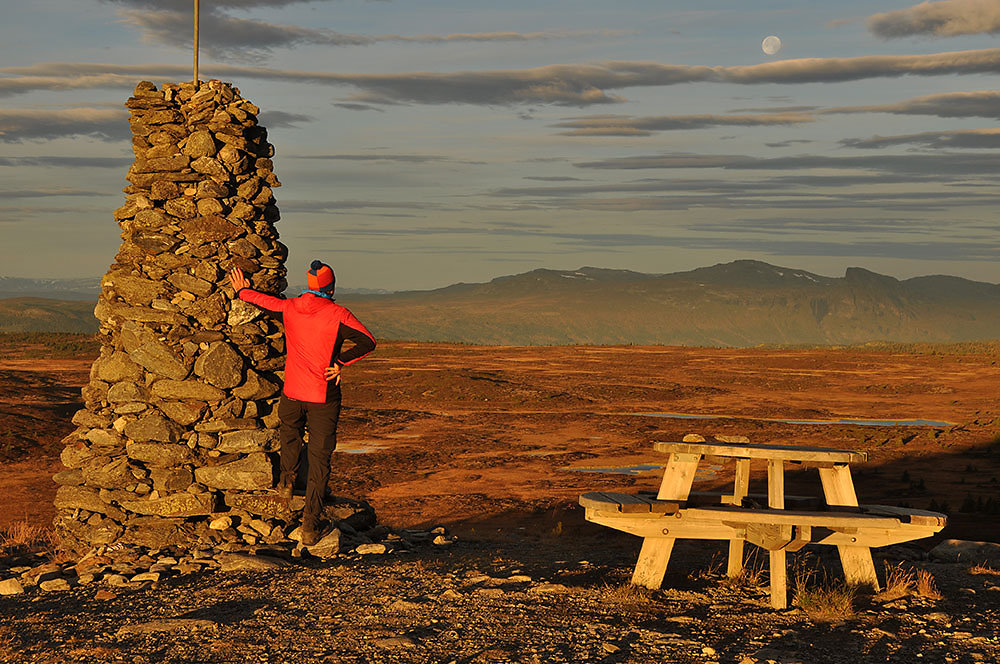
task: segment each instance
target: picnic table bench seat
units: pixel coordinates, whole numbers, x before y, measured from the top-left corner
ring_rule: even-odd
[[[586,510],[588,520],[644,538],[671,537],[726,540],[743,539],[769,550],[797,550],[808,543],[878,547],[932,535],[943,527],[947,520],[945,515],[917,509],[878,505],[861,505],[854,509],[840,507],[810,510],[745,507],[725,504],[687,507],[687,501],[658,500],[647,493],[631,494],[608,492],[589,492],[580,496],[579,502]]]

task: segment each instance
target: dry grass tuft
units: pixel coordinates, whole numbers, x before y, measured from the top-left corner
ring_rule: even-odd
[[[987,575],[1000,576],[1000,570],[995,569],[987,565],[977,564],[970,568],[970,573],[974,575]]]
[[[44,527],[30,524],[25,521],[18,521],[0,528],[0,555],[8,555],[38,548],[51,548],[54,544],[52,531]]]
[[[74,648],[68,651],[68,656],[73,659],[95,658],[99,661],[109,661],[116,654],[120,652],[116,647],[96,646],[90,646]]]
[[[17,653],[17,647],[19,640],[17,636],[17,632],[13,626],[7,625],[0,625],[0,660],[5,661],[13,661],[14,657]]]
[[[694,569],[687,573],[688,580],[694,581],[715,579],[724,574],[725,561],[716,552],[712,557],[707,568],[701,569]]]
[[[916,595],[931,599],[942,599],[943,596],[938,589],[933,575],[928,570],[918,570],[916,580]]]
[[[912,569],[903,568],[902,562],[894,565],[885,564],[885,577],[886,579],[885,588],[877,597],[885,601],[890,601],[911,595],[915,590],[917,586],[917,576]]]
[[[767,574],[767,569],[762,557],[757,555],[758,549],[755,548],[749,559],[745,561],[742,572],[736,577],[726,577],[723,583],[727,587],[735,589],[746,589],[750,590],[757,589],[765,585],[765,578]]]
[[[798,605],[809,618],[815,622],[828,623],[842,622],[856,616],[855,604],[859,593],[859,587],[838,579],[833,579],[815,569],[808,569],[804,563],[794,569],[794,604]]]
[[[627,583],[619,586],[604,585],[601,590],[602,597],[609,603],[617,605],[620,607],[636,607],[644,605],[649,602],[652,597],[654,591],[643,587]]]

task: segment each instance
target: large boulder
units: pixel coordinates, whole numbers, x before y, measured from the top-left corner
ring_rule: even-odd
[[[180,430],[176,424],[160,415],[155,413],[127,423],[124,432],[130,440],[139,442],[156,441],[168,443],[173,443],[179,440]]]
[[[254,453],[243,459],[215,466],[195,468],[195,479],[200,483],[213,488],[227,490],[259,490],[271,488],[273,484],[273,466],[267,455],[263,453]]]
[[[262,430],[239,430],[221,434],[218,446],[214,449],[222,453],[249,453],[271,451],[277,450],[278,439],[277,431],[270,429]]]
[[[152,385],[151,390],[153,397],[165,400],[191,400],[209,402],[213,403],[222,401],[226,395],[222,390],[208,384],[190,380],[186,381],[180,380],[160,380]]]
[[[995,567],[1000,567],[1000,544],[992,542],[957,540],[958,539],[949,539],[942,542],[932,549],[928,554],[930,558],[939,561],[971,564],[983,564]]]
[[[188,488],[194,482],[193,470],[188,467],[172,467],[168,468],[152,468],[150,471],[150,477],[153,482],[153,489],[162,494],[178,491],[182,491]]]
[[[110,489],[123,488],[136,482],[135,478],[130,471],[127,458],[121,457],[112,458],[105,456],[100,456],[89,460],[83,464],[82,473],[85,483],[90,486]]]
[[[120,351],[116,351],[100,358],[95,363],[93,369],[94,376],[99,380],[110,383],[117,383],[121,381],[133,381],[141,379],[143,374],[142,368],[130,359],[127,353]]]
[[[220,388],[231,388],[242,383],[244,361],[239,352],[228,343],[220,341],[210,345],[209,349],[201,354],[196,361],[194,367],[195,374],[203,378],[209,383]]]
[[[125,518],[122,511],[100,499],[99,491],[81,486],[62,486],[57,490],[54,502],[56,509],[62,509],[71,510],[80,509],[103,514],[113,519],[120,521]]]
[[[137,442],[129,441],[126,445],[126,452],[129,458],[142,462],[151,467],[168,467],[181,465],[192,461],[192,454],[190,449],[184,445],[161,443]]]
[[[161,498],[124,501],[120,504],[125,510],[139,514],[173,518],[208,515],[214,512],[216,508],[216,499],[213,493],[208,492],[200,494],[176,493]]]
[[[186,426],[197,422],[207,407],[206,403],[195,401],[166,401],[158,403],[158,406],[163,413],[172,420],[182,426]]]
[[[168,345],[160,340],[157,335],[145,326],[133,321],[123,323],[121,336],[123,345],[131,360],[153,373],[175,380],[182,380],[189,375],[189,368],[182,361],[178,359]]]

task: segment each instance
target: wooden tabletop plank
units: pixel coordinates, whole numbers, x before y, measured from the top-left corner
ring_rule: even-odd
[[[699,443],[672,442],[658,441],[653,444],[655,451],[679,454],[694,454],[733,458],[766,459],[800,462],[811,462],[847,463],[864,462],[867,458],[867,454],[863,452],[839,449],[799,446],[759,444]]]
[[[586,508],[591,508],[603,511],[616,511],[624,513],[657,513],[661,514],[676,512],[680,505],[674,501],[663,501],[647,496],[608,492],[591,492],[580,495],[579,504]]]
[[[947,523],[947,515],[936,512],[892,506],[874,505],[861,505],[862,513],[869,514],[891,516],[897,517],[904,522],[916,525],[943,528]]]

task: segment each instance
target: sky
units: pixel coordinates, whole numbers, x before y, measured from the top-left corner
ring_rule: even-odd
[[[749,258],[835,277],[853,265],[901,278],[940,273],[1000,283],[1000,230],[997,152],[1000,148],[1000,0],[814,2],[810,0],[665,2],[661,0],[422,0],[201,0],[200,78],[229,80],[262,109],[260,119],[274,145],[281,240],[289,247],[290,282],[315,257],[334,265],[340,287],[396,290],[434,288],[544,268],[573,269],[585,266],[665,273]],[[4,5],[0,34],[0,276],[34,278],[96,277],[104,273],[118,249],[120,231],[113,218],[132,156],[125,103],[137,81],[178,82],[191,79],[193,0],[34,0]],[[779,36],[783,48],[769,56],[760,46],[767,35]]]

